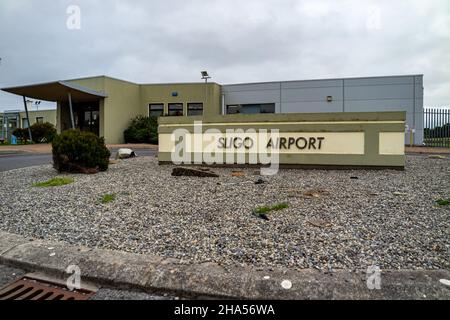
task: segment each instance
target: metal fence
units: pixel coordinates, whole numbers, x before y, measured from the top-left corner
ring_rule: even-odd
[[[424,111],[424,145],[431,147],[446,147],[450,148],[450,108],[425,108]]]

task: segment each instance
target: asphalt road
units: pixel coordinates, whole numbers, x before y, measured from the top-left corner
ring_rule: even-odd
[[[52,154],[23,153],[0,153],[0,172],[15,169],[39,165],[48,164],[52,163]],[[138,156],[153,156],[156,154],[156,150],[150,149],[139,149],[135,151]],[[113,149],[111,152],[113,158],[118,149]]]
[[[143,292],[135,291],[122,290],[111,288],[99,288],[95,295],[90,298],[92,300],[171,300],[178,299],[177,297],[169,296],[161,296],[148,294]],[[27,272],[23,270],[9,267],[4,265],[0,265],[0,289],[5,286],[24,276]]]

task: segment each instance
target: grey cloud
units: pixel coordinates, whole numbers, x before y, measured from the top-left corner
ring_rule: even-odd
[[[431,106],[450,105],[450,5],[448,1],[354,1],[350,0],[296,1],[292,0],[272,1],[249,0],[187,1],[176,0],[162,1],[39,0],[1,0],[0,5],[0,87],[86,76],[104,74],[142,83],[160,82],[199,81],[200,69],[208,69],[218,83],[294,79],[424,73],[425,77],[425,105]],[[81,7],[81,30],[66,29],[67,7],[73,3]],[[0,92],[0,109],[22,107],[20,98]],[[367,28],[368,20],[373,12],[381,14]]]

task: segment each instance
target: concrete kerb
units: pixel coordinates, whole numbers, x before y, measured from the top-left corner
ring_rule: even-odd
[[[367,286],[367,276],[365,272],[351,272],[342,270],[325,273],[315,270],[300,270],[253,268],[241,267],[225,268],[214,263],[190,264],[182,260],[108,250],[68,245],[60,242],[30,239],[0,231],[0,263],[29,270],[42,272],[56,277],[67,278],[66,268],[70,265],[76,265],[80,268],[82,280],[102,286],[110,286],[127,289],[138,289],[153,293],[175,294],[189,297],[259,299],[450,299],[450,287],[440,284],[439,279],[450,279],[450,272],[446,270],[426,271],[382,271],[382,290],[370,290]],[[291,285],[281,286],[282,281]]]

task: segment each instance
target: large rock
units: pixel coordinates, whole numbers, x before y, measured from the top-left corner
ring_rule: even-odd
[[[132,158],[137,156],[135,152],[131,149],[126,148],[122,148],[118,150],[116,155],[116,159],[125,159]]]
[[[187,176],[206,177],[219,177],[218,175],[213,172],[203,170],[191,169],[192,168],[175,167],[172,172],[172,176]]]

